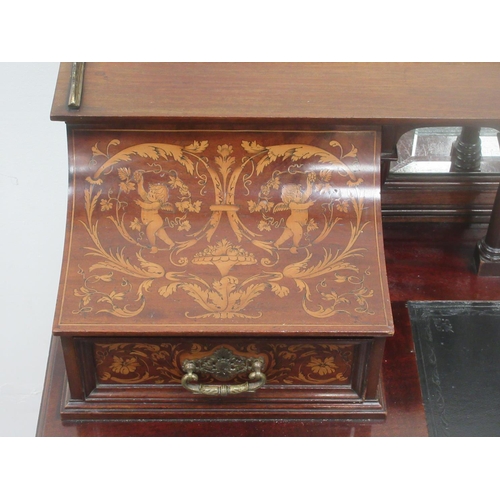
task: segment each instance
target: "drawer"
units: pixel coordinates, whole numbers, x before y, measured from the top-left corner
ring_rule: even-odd
[[[380,339],[347,339],[234,338],[230,339],[218,338],[115,338],[100,337],[64,339],[67,352],[72,345],[81,380],[85,381],[81,400],[72,400],[69,396],[63,415],[67,418],[95,418],[96,414],[119,417],[151,418],[155,415],[162,418],[208,418],[223,414],[227,418],[300,417],[343,416],[348,409],[351,415],[367,416],[367,411],[373,416],[384,416],[384,407],[378,382],[379,358],[384,349]],[[187,380],[190,371],[196,375],[191,381]]]

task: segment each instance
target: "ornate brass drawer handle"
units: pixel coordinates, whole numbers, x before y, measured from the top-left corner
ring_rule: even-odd
[[[219,349],[210,356],[196,360],[184,360],[182,367],[185,374],[181,380],[182,386],[194,394],[200,394],[212,396],[224,396],[243,393],[244,392],[254,392],[265,384],[266,380],[266,376],[262,371],[265,361],[261,358],[247,358],[236,355],[226,348]],[[198,384],[198,373],[211,375],[218,380],[228,380],[240,373],[251,371],[248,376],[250,382],[233,385],[219,384]]]

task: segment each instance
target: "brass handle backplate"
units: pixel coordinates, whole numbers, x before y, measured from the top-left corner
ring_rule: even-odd
[[[263,358],[248,358],[236,355],[226,348],[220,348],[210,356],[195,360],[185,360],[182,366],[184,372],[186,373],[181,380],[182,386],[194,394],[199,394],[211,396],[224,396],[238,394],[245,392],[254,392],[265,384],[266,380],[266,376],[262,371],[264,364]],[[241,373],[250,371],[248,377],[250,381],[244,383],[232,385],[220,384],[198,384],[198,373],[209,374],[219,380],[227,380]]]

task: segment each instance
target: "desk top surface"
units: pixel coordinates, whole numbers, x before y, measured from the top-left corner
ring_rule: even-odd
[[[167,120],[237,120],[241,121],[300,120],[336,121],[341,124],[413,124],[417,126],[460,125],[500,126],[500,63],[86,63],[82,104],[80,110],[69,110],[67,105],[72,63],[62,63],[59,75],[50,119],[75,123],[104,122],[118,119],[150,121]]]

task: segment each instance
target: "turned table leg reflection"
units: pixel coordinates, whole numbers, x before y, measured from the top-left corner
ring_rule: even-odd
[[[451,153],[451,172],[476,172],[480,171],[481,165],[481,145],[480,134],[481,128],[477,127],[463,127],[459,136],[453,145]]]
[[[478,275],[483,276],[500,276],[500,185],[499,185],[493,207],[486,236],[477,243],[474,255],[474,259]],[[500,134],[498,134],[498,138],[500,143]]]

